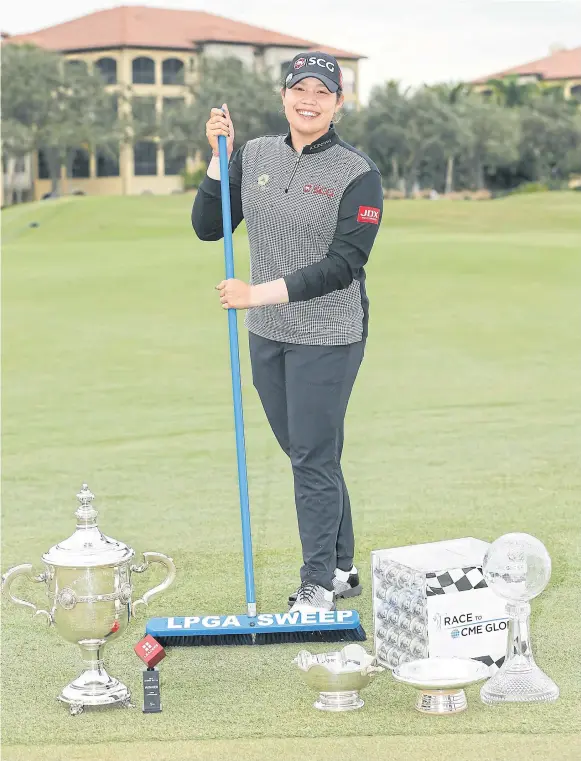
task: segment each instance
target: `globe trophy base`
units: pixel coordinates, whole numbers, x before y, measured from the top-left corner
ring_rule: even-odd
[[[359,709],[364,705],[364,701],[359,696],[356,690],[351,691],[333,692],[321,692],[317,701],[312,705],[319,710],[334,712],[339,712]]]
[[[67,703],[70,708],[70,715],[76,715],[81,714],[85,707],[100,707],[114,705],[120,705],[124,707],[131,707],[131,697],[129,689],[123,683],[109,675],[101,665],[98,669],[87,669],[76,679],[64,688],[58,698],[62,702]]]
[[[482,702],[488,705],[493,705],[511,702],[551,702],[557,700],[559,696],[559,687],[535,664],[526,671],[510,668],[510,661],[507,669],[501,668],[481,689],[480,694]]]
[[[459,713],[467,709],[467,701],[465,693],[463,689],[457,690],[443,690],[423,691],[419,692],[415,706],[416,710],[424,714],[437,715],[451,715]]]

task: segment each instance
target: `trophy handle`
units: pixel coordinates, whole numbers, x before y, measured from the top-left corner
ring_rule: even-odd
[[[147,606],[150,599],[156,595],[162,592],[172,584],[175,578],[176,570],[173,559],[161,553],[153,552],[143,552],[144,563],[138,566],[132,565],[130,571],[137,573],[141,573],[147,570],[150,563],[156,562],[165,566],[167,570],[166,578],[159,585],[148,591],[139,599],[132,603],[132,614],[135,615],[136,608],[140,605]]]
[[[369,677],[373,677],[385,671],[384,667],[375,662],[370,664],[363,669],[363,673]]]
[[[51,613],[47,610],[39,609],[33,603],[26,601],[14,596],[10,591],[11,586],[14,580],[19,576],[24,575],[31,581],[35,583],[45,582],[48,577],[48,573],[44,572],[36,576],[33,575],[32,570],[33,566],[30,564],[22,564],[8,570],[2,577],[2,592],[14,603],[31,609],[35,611],[35,616],[44,615],[47,619],[48,626],[54,623]]]

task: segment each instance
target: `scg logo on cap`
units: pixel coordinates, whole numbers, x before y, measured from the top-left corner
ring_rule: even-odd
[[[331,72],[334,72],[335,68],[334,63],[321,58],[317,58],[316,56],[313,56],[308,59],[308,65],[317,65],[321,67],[326,68]],[[303,58],[299,60],[304,60]]]
[[[294,65],[294,69],[299,69],[306,65],[307,62],[305,58],[298,58]]]

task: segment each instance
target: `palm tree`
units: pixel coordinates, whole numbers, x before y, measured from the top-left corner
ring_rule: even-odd
[[[449,143],[446,148],[446,161],[445,194],[452,193],[454,188],[454,168],[455,160],[465,147],[470,134],[469,128],[464,118],[465,114],[465,106],[464,101],[472,94],[472,86],[464,83],[450,84],[443,83],[436,85],[431,88],[438,96],[441,100],[449,106],[451,110],[455,112],[459,120],[458,140]]]
[[[192,156],[208,154],[208,145],[204,127],[212,107],[218,107],[226,101],[235,125],[235,147],[239,146],[248,140],[264,134],[272,134],[286,131],[286,121],[282,113],[279,89],[267,74],[250,73],[238,59],[231,58],[222,60],[202,59],[199,69],[199,79],[191,88],[190,103],[184,103],[163,111],[159,123],[157,132],[165,149],[173,153]],[[244,88],[239,87],[242,80],[248,83]],[[253,108],[247,107],[250,101]]]
[[[366,146],[384,175],[391,178],[391,186],[401,191],[405,190],[405,180],[401,175],[402,163],[406,148],[406,137],[405,130],[407,101],[411,88],[401,89],[400,83],[395,80],[389,80],[382,85],[378,85],[373,88],[370,98],[370,107],[364,112],[365,124]]]
[[[538,82],[530,82],[520,83],[518,75],[512,75],[499,79],[490,79],[487,84],[492,89],[492,99],[496,101],[499,105],[510,108],[518,107],[529,104],[532,99],[539,95],[540,89]]]
[[[547,99],[553,103],[562,107],[563,112],[575,113],[581,111],[581,104],[573,97],[567,97],[564,85],[550,82],[549,83],[545,83],[540,86],[540,94],[543,99]]]
[[[56,54],[31,45],[8,45],[2,46],[2,107],[4,130],[8,124],[11,154],[41,151],[47,156],[54,194],[60,192],[60,175],[62,167],[66,167],[74,151],[83,146],[88,150],[97,143],[111,141],[115,136],[117,118],[110,109],[110,101],[103,81],[99,74],[66,66],[62,58]]]
[[[467,117],[470,122],[471,138],[468,153],[472,166],[476,188],[480,190],[485,187],[485,167],[497,168],[509,165],[518,159],[518,145],[520,137],[519,130],[520,126],[519,115],[515,110],[504,108],[493,102],[484,102],[479,98],[474,98],[467,106]]]
[[[14,183],[15,168],[16,160],[25,157],[31,152],[33,145],[33,140],[30,128],[13,119],[5,119],[2,124],[1,141],[2,151],[2,155],[6,160],[7,169],[5,181],[6,185],[6,194],[8,198],[12,198]],[[16,191],[20,201],[20,191]]]

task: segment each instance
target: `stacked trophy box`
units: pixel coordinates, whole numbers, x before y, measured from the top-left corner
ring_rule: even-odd
[[[373,551],[371,555],[375,653],[379,663],[392,669],[406,662],[429,657],[449,657],[472,658],[486,663],[492,675],[500,667],[506,654],[508,624],[504,601],[488,588],[482,572],[482,563],[489,543],[468,537],[459,539]]]

